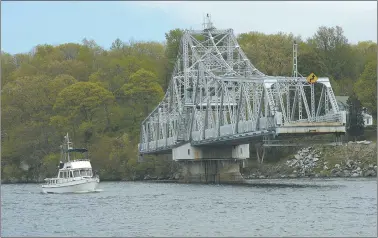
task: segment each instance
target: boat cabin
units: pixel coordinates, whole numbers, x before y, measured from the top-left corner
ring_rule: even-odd
[[[67,170],[63,170],[63,169],[59,171],[58,179],[59,178],[66,178],[83,177],[92,177],[92,170],[84,169]]]
[[[90,164],[89,160],[76,160],[72,161],[69,161],[64,164],[62,169],[59,169],[58,179],[59,178],[66,178],[85,177],[91,177],[93,176],[91,164]]]

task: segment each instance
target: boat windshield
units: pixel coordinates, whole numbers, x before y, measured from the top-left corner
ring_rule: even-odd
[[[90,169],[73,169],[75,170],[70,170],[60,171],[59,174],[59,178],[67,178],[80,177],[87,176],[92,177],[93,175],[92,170]]]
[[[83,148],[71,148],[66,151],[71,152],[78,152],[83,153],[89,151],[87,149]]]

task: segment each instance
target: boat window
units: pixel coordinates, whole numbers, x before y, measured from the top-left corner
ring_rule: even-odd
[[[73,178],[74,176],[73,175],[73,171],[70,171],[70,176],[68,177]]]
[[[60,178],[67,178],[68,176],[68,171],[64,171],[60,172]]]
[[[74,177],[80,177],[80,172],[77,170],[75,170],[74,173]]]
[[[86,170],[80,170],[81,177],[82,176],[86,176]]]

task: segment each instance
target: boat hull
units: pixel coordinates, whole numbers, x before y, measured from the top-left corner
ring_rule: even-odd
[[[86,179],[76,180],[63,183],[47,185],[42,185],[42,192],[45,193],[70,193],[89,192],[95,192],[99,183],[99,179],[97,178],[88,178]]]

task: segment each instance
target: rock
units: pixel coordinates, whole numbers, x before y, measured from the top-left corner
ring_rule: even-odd
[[[296,169],[295,171],[294,169],[293,173],[297,173]]]
[[[343,177],[343,172],[341,171],[337,171],[334,175],[334,176],[339,177]]]
[[[353,161],[349,160],[346,161],[346,165],[349,169],[350,168],[353,166]]]
[[[294,160],[291,161],[290,166],[291,167],[295,166],[296,165],[298,161],[294,159]]]
[[[152,178],[148,175],[147,174],[144,178],[144,180],[150,180]]]
[[[292,178],[296,178],[298,176],[295,174],[290,174],[289,177]]]
[[[338,168],[335,168],[331,170],[331,173],[334,174],[340,171]]]
[[[369,164],[368,168],[370,168],[368,169],[374,168],[373,164]]]
[[[340,164],[335,164],[335,168],[340,168]]]
[[[356,170],[358,171],[361,171],[361,168],[359,167],[358,166]]]
[[[350,176],[353,177],[359,177],[359,173],[354,173]]]
[[[178,180],[180,177],[179,173],[176,173],[173,178],[176,180]]]
[[[28,171],[30,167],[26,162],[22,161],[20,164],[19,168],[20,166],[20,170],[21,169],[24,171]]]
[[[260,179],[264,179],[266,177],[264,175],[260,175],[259,178]]]
[[[345,177],[350,177],[351,173],[350,175],[350,171],[346,170],[344,170],[343,173]]]
[[[316,162],[320,159],[316,157],[312,160],[315,162]]]
[[[373,170],[367,170],[364,175],[366,177],[375,177],[376,176],[376,172]]]
[[[295,155],[294,156],[296,160],[302,159],[301,158],[301,156],[297,154]]]
[[[323,170],[327,170],[329,168],[325,165],[324,164]]]

